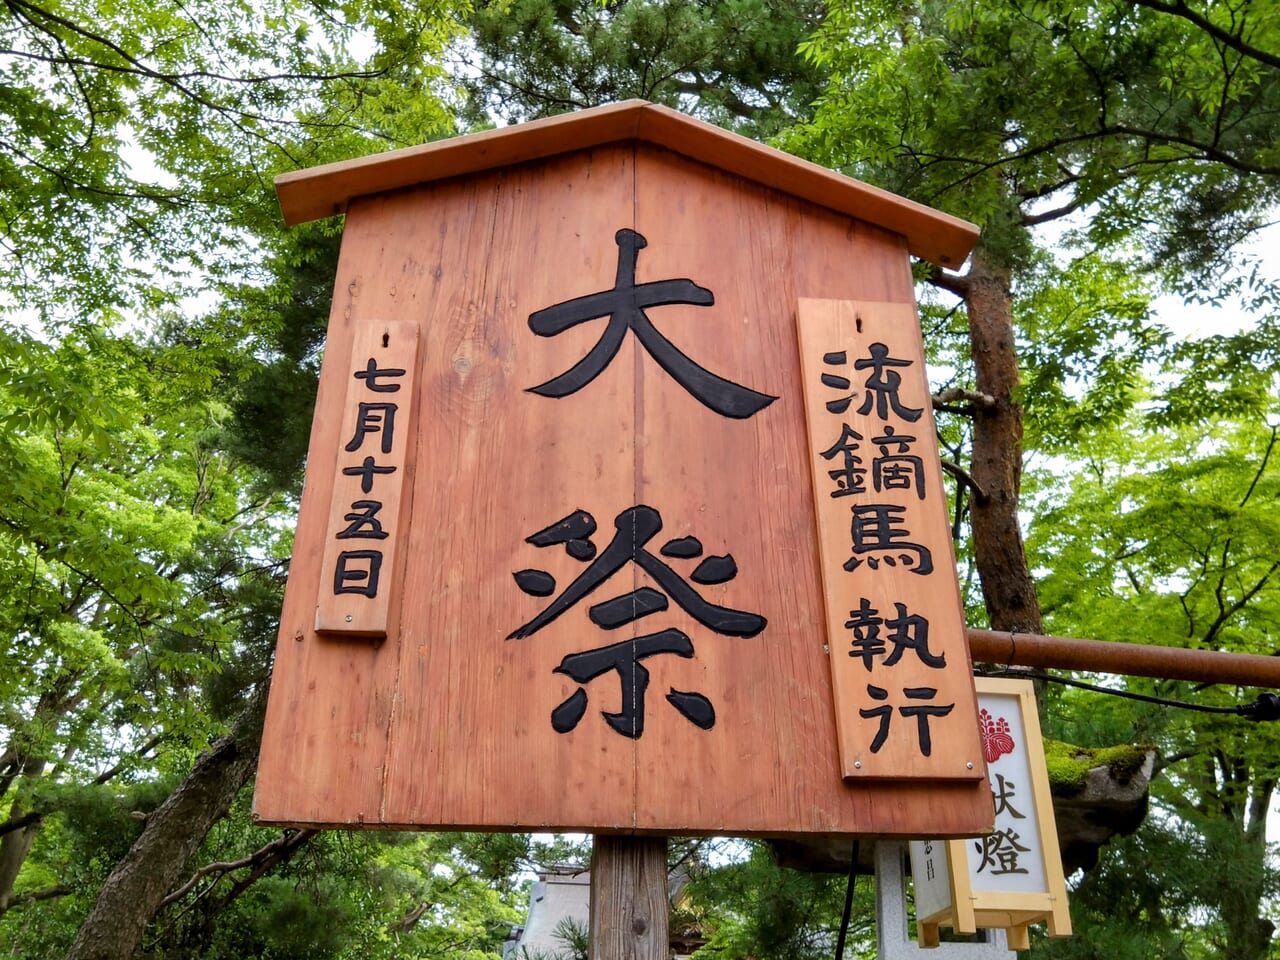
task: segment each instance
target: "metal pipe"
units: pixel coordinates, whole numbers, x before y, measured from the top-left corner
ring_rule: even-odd
[[[966,633],[973,662],[1053,668],[1259,687],[1280,688],[1280,657],[1062,637],[984,630],[968,628]]]

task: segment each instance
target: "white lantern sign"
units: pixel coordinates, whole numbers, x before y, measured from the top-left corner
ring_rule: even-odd
[[[1045,919],[1051,936],[1069,936],[1071,931],[1064,880],[1032,683],[1028,680],[981,678],[976,679],[982,745],[987,765],[995,815],[995,829],[990,835],[972,839],[915,841],[909,844],[915,891],[918,938],[921,946],[937,946],[941,925],[968,935],[980,928],[1005,928],[1011,949],[1026,949],[1029,945],[1028,924]]]

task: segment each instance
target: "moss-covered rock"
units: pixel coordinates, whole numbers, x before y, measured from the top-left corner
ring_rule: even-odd
[[[1153,748],[1146,745],[1120,745],[1102,748],[1086,748],[1063,742],[1045,739],[1044,745],[1051,792],[1056,796],[1070,796],[1083,790],[1088,783],[1090,770],[1106,767],[1112,779],[1119,783],[1128,783],[1134,776],[1143,772],[1147,759]]]

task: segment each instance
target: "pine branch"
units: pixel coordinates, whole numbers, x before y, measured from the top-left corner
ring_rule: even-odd
[[[290,836],[275,850],[261,861],[249,876],[238,882],[218,904],[218,909],[222,910],[236,899],[266,873],[277,866],[287,862],[304,846],[320,832],[311,828],[298,831]]]
[[[313,830],[305,830],[292,833],[287,830],[283,836],[272,841],[245,857],[235,861],[214,862],[197,869],[185,883],[162,900],[158,909],[162,910],[190,893],[202,879],[216,874],[220,877],[230,872],[252,866],[260,866],[265,863],[272,865],[279,861],[271,859],[294,846],[299,846],[311,838],[317,832]]]

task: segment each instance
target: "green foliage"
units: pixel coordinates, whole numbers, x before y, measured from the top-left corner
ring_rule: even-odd
[[[1094,432],[1080,470],[1032,473],[1038,512],[1028,545],[1041,570],[1040,593],[1052,632],[1134,642],[1272,654],[1280,645],[1280,585],[1273,547],[1280,524],[1276,429],[1203,411],[1197,422],[1174,428],[1136,419]],[[1113,948],[1147,957],[1133,942],[1133,929],[1152,929],[1149,941],[1177,956],[1265,957],[1271,924],[1260,907],[1277,892],[1277,861],[1265,827],[1277,777],[1280,734],[1272,726],[1230,716],[1190,714],[1071,691],[1054,693],[1049,705],[1050,730],[1067,741],[1098,746],[1124,741],[1156,744],[1165,768],[1152,787],[1154,812],[1139,837],[1115,848],[1079,884],[1082,937],[1078,947],[1044,947],[1054,956],[1101,956]],[[1130,680],[1131,690],[1225,707],[1250,699],[1252,691],[1221,688],[1196,689],[1186,683]],[[1182,843],[1196,848],[1175,861],[1196,868],[1162,871],[1157,853],[1145,869],[1129,861],[1161,847]],[[1144,869],[1156,871],[1156,880],[1117,895],[1116,888]]]
[[[1235,254],[1241,240],[1265,222],[1280,185],[1274,118],[1280,91],[1280,31],[1274,2],[1178,3],[977,2],[850,3],[832,0],[828,17],[804,50],[832,75],[813,119],[782,139],[791,149],[979,222],[983,259],[1010,270],[1013,328],[1023,379],[1014,396],[1030,457],[1020,503],[1047,633],[1270,653],[1276,645],[1274,431],[1261,425],[1276,414],[1275,282]],[[1079,883],[1081,935],[1071,944],[1038,945],[1035,951],[1074,956],[1266,956],[1271,929],[1262,909],[1276,876],[1265,824],[1275,779],[1273,732],[1240,719],[1202,719],[1051,687],[1047,707],[1053,735],[1076,744],[1154,743],[1167,760],[1154,789],[1158,813],[1138,840],[1119,846]],[[1203,305],[1237,301],[1253,318],[1242,332],[1179,342],[1149,316],[1150,297],[1171,291]],[[925,313],[940,320],[943,387],[975,388],[966,348],[943,308]],[[1199,838],[1195,858],[1242,865],[1237,871],[1187,870],[1172,878],[1150,851]],[[1250,691],[1198,690],[1167,682],[1127,681],[1134,690],[1225,705],[1249,698]],[[941,423],[944,446],[962,464],[970,424],[983,413],[958,403]],[[1066,220],[1072,228],[1051,238],[1068,249],[1052,259],[1036,248],[1035,228]]]
[[[814,0],[726,0],[708,4],[691,0],[554,0],[487,0],[475,4],[470,35],[460,49],[462,83],[470,95],[467,111],[472,122],[484,122],[492,113],[511,120],[522,120],[638,97],[686,110],[709,121],[766,138],[807,112],[818,91],[823,71],[797,55],[798,45],[820,21],[822,5]]]
[[[265,9],[247,3],[23,2],[9,3],[0,17],[0,244],[0,305],[38,309],[53,317],[104,319],[117,311],[177,300],[202,273],[221,267],[237,269],[252,250],[250,231],[273,230],[272,174],[327,159],[387,133],[393,111],[439,126],[443,118],[438,96],[421,95],[407,106],[401,96],[438,91],[443,76],[430,57],[450,36],[455,26],[448,4],[405,5],[392,0],[354,0],[336,7],[284,1]],[[372,46],[372,55],[358,61],[351,51]]]
[[[285,508],[279,496],[250,498],[248,476],[217,447],[229,411],[212,390],[222,377],[218,355],[83,326],[51,346],[14,330],[0,329],[0,503],[0,617],[10,638],[0,670],[3,752],[0,756],[0,793],[9,818],[43,817],[0,838],[0,902],[6,907],[46,891],[84,906],[79,894],[95,888],[139,832],[139,817],[161,801],[173,782],[155,777],[181,769],[220,730],[204,694],[228,665],[237,673],[248,651],[261,648],[261,637],[247,629],[255,609],[279,602],[281,549],[275,525]],[[15,923],[0,918],[0,946],[8,943]],[[229,697],[242,697],[243,682]]]
[[[833,75],[813,121],[786,139],[795,150],[981,223],[984,247],[999,261],[1021,266],[1032,253],[1025,227],[1078,210],[1088,210],[1087,239],[1101,247],[1129,241],[1146,246],[1154,268],[1184,284],[1206,275],[1239,240],[1264,222],[1267,205],[1275,201],[1280,160],[1271,119],[1280,93],[1272,2],[1208,4],[1224,32],[1217,37],[1185,17],[1157,11],[1158,3],[1087,3],[1052,0],[955,4],[932,0],[908,4],[834,0],[816,37],[804,45],[805,52]]]
[[[0,807],[10,821],[43,815],[0,839],[0,956],[61,957],[100,885],[154,809],[267,673],[328,308],[338,226],[330,222],[280,234],[269,184],[272,173],[437,137],[456,129],[440,63],[445,48],[465,61],[463,118],[474,126],[642,95],[762,137],[982,223],[984,254],[1007,268],[1023,382],[1016,398],[1033,458],[1023,484],[1029,552],[1052,633],[1272,653],[1280,648],[1276,432],[1277,290],[1255,265],[1232,263],[1232,250],[1275,202],[1280,153],[1274,127],[1280,23],[1272,0],[1202,4],[1075,2],[886,3],[800,0],[537,2],[408,5],[392,0],[317,5],[62,3],[11,3],[0,16],[0,306],[31,327],[0,326],[0,678]],[[493,957],[524,909],[519,877],[533,864],[583,856],[566,842],[538,845],[529,836],[320,834],[257,875],[280,832],[252,825],[245,792],[188,865],[195,883],[155,917],[143,957]],[[1265,828],[1280,756],[1276,732],[1238,718],[1203,718],[1052,688],[1045,705],[1050,732],[1087,750],[1123,742],[1157,744],[1166,765],[1153,790],[1153,816],[1074,883],[1075,939],[1036,942],[1033,956],[1265,958],[1278,867]],[[758,842],[739,842],[694,878],[678,916],[711,937],[700,957],[830,956],[845,880],[778,869]],[[1256,320],[1241,332],[1179,342],[1151,319],[1149,298],[1170,289],[1205,303],[1240,300]],[[940,297],[923,310],[933,372],[940,388],[974,386],[965,314]],[[963,465],[977,413],[963,397],[939,424],[949,458]],[[1130,680],[1132,689],[1227,705],[1253,693]],[[1032,230],[1071,214],[1066,253],[1046,256]],[[971,623],[983,617],[967,541],[960,541]],[[854,936],[866,948],[869,888],[860,885]],[[954,503],[960,535],[970,493]],[[1089,764],[1138,756],[1091,754]]]
[[[737,841],[739,848],[733,861],[707,870],[689,883],[688,895],[711,939],[694,954],[698,958],[721,958],[725,960],[815,960],[832,957],[841,918],[846,887],[845,876],[803,872],[778,866],[765,844],[758,841]],[[859,885],[849,933],[850,957],[873,939],[873,912],[871,884],[864,878]]]
[[[1143,396],[1148,370],[1171,354],[1170,334],[1151,317],[1152,286],[1136,262],[1090,252],[1062,264],[1043,256],[1019,276],[1014,306],[1019,362],[1024,374],[1021,394],[1028,445],[1041,455],[1069,454],[1101,428],[1123,422]]]
[[[211,960],[239,960],[243,957],[363,959],[411,956],[434,960],[497,960],[510,926],[523,920],[526,904],[513,872],[494,878],[488,865],[469,856],[487,840],[469,835],[325,832],[307,841],[293,857],[257,879],[252,855],[281,837],[280,831],[251,825],[248,790],[243,793],[229,817],[214,827],[192,864],[210,871],[155,918],[139,957],[168,960],[197,956]],[[67,819],[40,836],[42,863],[56,855],[67,861],[98,864],[87,884],[99,883],[141,826],[135,819],[130,829],[116,830],[110,821],[133,802],[124,798],[106,799],[88,827]],[[69,896],[55,904],[65,916],[46,910],[25,912],[13,944],[22,960],[62,957],[75,930],[77,911],[88,907]],[[509,841],[529,853],[528,838]],[[158,785],[151,792],[161,800],[168,788]],[[216,864],[245,864],[221,871]]]
[[[0,955],[61,956],[106,876],[140,832],[144,820],[267,675],[291,541],[289,492],[297,490],[336,249],[334,224],[282,237],[269,177],[279,171],[425,139],[451,129],[437,55],[457,27],[452,6],[359,1],[336,7],[301,5],[11,4],[0,16],[0,303],[18,322],[0,327],[0,620],[8,630],[0,663],[0,866]],[[192,923],[218,895],[202,900],[182,922],[156,929],[149,951],[186,956],[240,930],[253,946],[226,955],[310,953],[318,917],[358,917],[345,887],[321,878],[314,897],[264,886],[257,912],[235,919],[239,894],[226,903],[227,929]],[[248,827],[247,810],[198,862],[236,860],[266,843]]]
[[[549,952],[535,949],[531,950],[527,947],[521,947],[515,960],[589,960],[589,931],[571,917],[564,917],[557,923],[553,932],[553,938],[560,944],[559,948]]]
[[[1033,942],[1031,956],[1060,960],[1102,960],[1106,958],[1131,958],[1135,960],[1162,960],[1213,956],[1206,951],[1194,918],[1204,905],[1194,888],[1205,888],[1204,854],[1190,831],[1171,829],[1148,822],[1135,835],[1114,840],[1097,868],[1089,871],[1070,891],[1073,937],[1060,940],[1041,938]]]
[[[241,459],[259,469],[268,489],[282,489],[299,496],[317,388],[322,347],[328,320],[340,235],[319,225],[300,228],[279,244],[281,251],[265,261],[272,280],[269,284],[243,284],[231,289],[216,313],[201,323],[201,329],[237,331],[252,338],[255,349],[240,371],[231,395],[232,417],[227,446]]]

